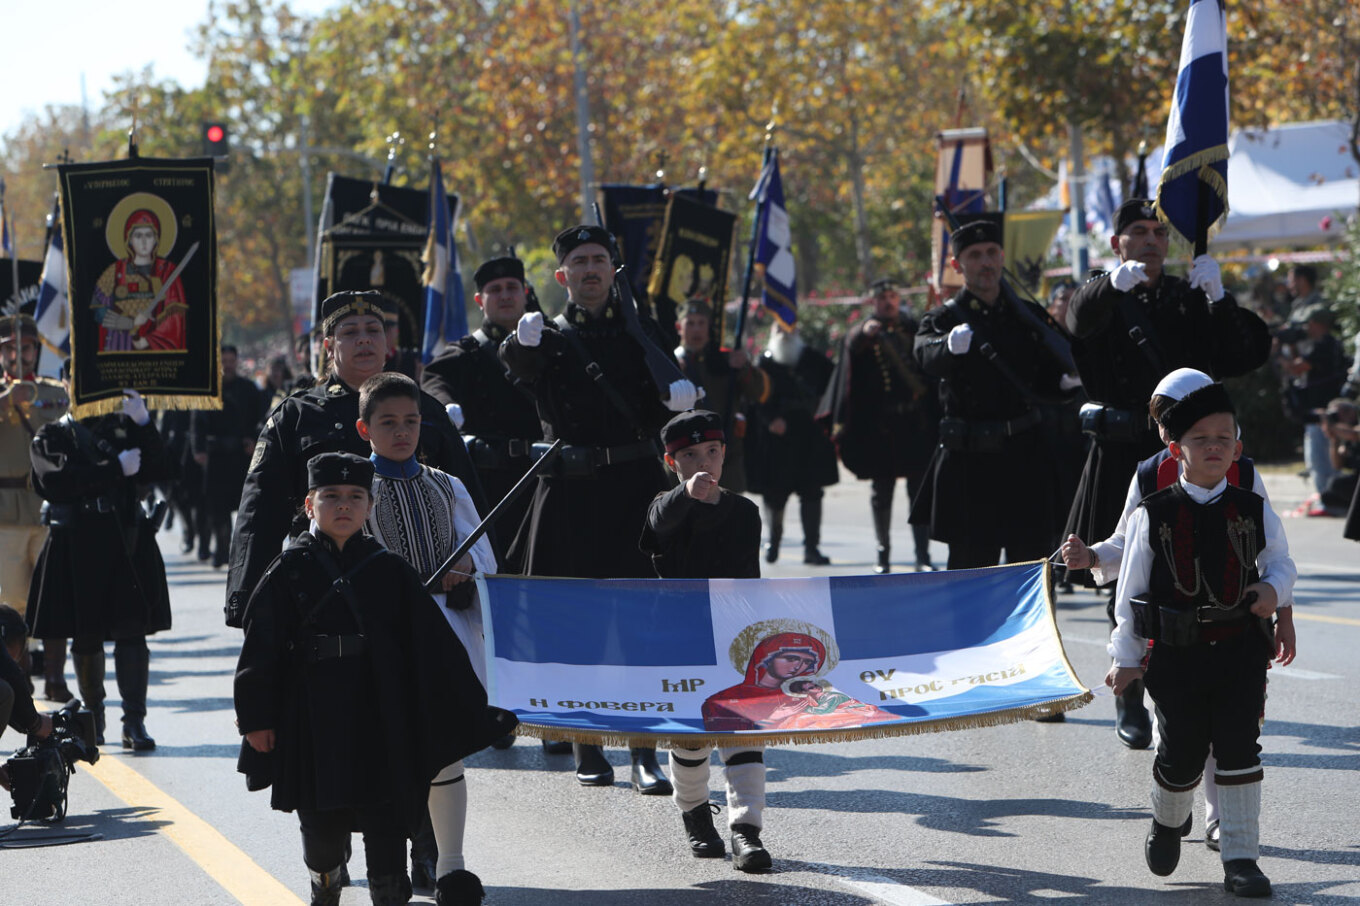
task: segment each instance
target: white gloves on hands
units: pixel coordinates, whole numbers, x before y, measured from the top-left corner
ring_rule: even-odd
[[[1216,302],[1221,300],[1225,294],[1219,265],[1213,258],[1206,254],[1194,258],[1188,276],[1188,281],[1192,287],[1202,290],[1211,302]]]
[[[461,431],[465,422],[465,417],[462,409],[460,405],[456,403],[451,403],[445,406],[445,410],[451,422],[457,429]]]
[[[521,318],[516,327],[516,338],[521,345],[528,347],[537,347],[540,343],[544,327],[543,322],[543,316],[541,312],[527,312]]]
[[[141,462],[141,453],[140,448],[130,448],[119,453],[117,457],[124,476],[129,477],[133,476],[140,470]]]
[[[966,324],[961,324],[954,327],[947,336],[947,348],[950,353],[956,355],[963,355],[969,351],[973,334],[971,327]]]
[[[150,415],[144,400],[137,391],[125,388],[122,406],[123,413],[132,419],[138,426],[146,426],[150,420]]]
[[[1063,391],[1071,390],[1081,386],[1083,382],[1078,375],[1064,373],[1060,376],[1059,383],[1059,388]]]
[[[692,382],[683,379],[672,382],[669,386],[669,397],[665,404],[668,409],[675,412],[682,412],[693,408],[698,398],[698,390]]]
[[[1145,263],[1134,260],[1129,260],[1120,264],[1110,275],[1111,283],[1117,291],[1127,292],[1136,285],[1148,281]]]

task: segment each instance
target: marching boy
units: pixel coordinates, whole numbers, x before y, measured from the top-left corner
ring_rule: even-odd
[[[1162,734],[1154,764],[1153,823],[1145,844],[1145,859],[1154,875],[1170,876],[1179,861],[1181,834],[1211,748],[1217,763],[1215,779],[1219,788],[1220,843],[1227,890],[1239,896],[1268,897],[1271,884],[1258,867],[1261,766],[1258,740],[1267,665],[1276,650],[1270,623],[1278,602],[1292,597],[1293,562],[1277,550],[1283,537],[1276,515],[1255,492],[1227,484],[1228,469],[1241,452],[1234,407],[1223,385],[1215,383],[1190,393],[1161,415],[1169,450],[1182,469],[1178,482],[1145,497],[1129,521],[1116,601],[1116,626],[1108,649],[1115,662],[1105,680],[1117,695],[1130,683],[1142,678],[1159,711]],[[1147,639],[1155,641],[1144,663]]]
[[[754,502],[719,487],[726,448],[721,416],[711,411],[689,410],[674,417],[661,429],[665,465],[677,474],[680,485],[655,497],[650,505],[639,547],[650,556],[660,578],[759,578],[760,515]],[[772,868],[772,859],[760,840],[765,794],[765,771],[761,744],[718,748],[726,778],[733,867],[744,872],[762,872]],[[673,749],[670,761],[675,803],[680,807],[692,855],[698,858],[722,858],[726,851],[712,821],[717,805],[710,802],[708,786],[712,745]]]
[[[414,380],[400,373],[384,372],[367,379],[360,388],[357,432],[370,444],[374,469],[373,504],[365,526],[376,540],[411,564],[422,577],[429,577],[476,527],[481,520],[469,493],[461,480],[416,461],[421,426],[420,391]],[[437,862],[432,865],[420,834],[412,846],[415,872],[434,884],[437,903],[446,906],[481,903],[483,891],[479,878],[465,869],[463,846],[467,809],[467,791],[462,760],[446,765],[429,785],[429,823],[437,849]],[[490,574],[498,570],[490,539],[484,534],[467,554],[440,579],[446,615],[484,687],[486,666],[481,617],[471,577],[474,570]]]

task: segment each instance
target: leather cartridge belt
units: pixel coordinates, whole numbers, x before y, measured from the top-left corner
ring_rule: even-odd
[[[1009,420],[985,420],[948,417],[941,419],[939,428],[941,445],[949,450],[973,452],[986,452],[999,450],[1007,439],[1034,428],[1042,422],[1042,413],[1037,409],[1030,409],[1025,413]]]
[[[308,663],[314,663],[324,660],[359,656],[366,651],[366,637],[361,634],[339,634],[337,635],[313,635],[303,643],[303,653]]]
[[[595,478],[600,468],[643,459],[659,459],[660,454],[656,445],[651,441],[644,440],[628,444],[604,446],[565,445],[560,449],[557,462],[551,467],[554,476],[565,478]],[[546,443],[535,443],[532,448],[535,460],[544,454],[551,445]]]
[[[18,477],[0,477],[0,489],[27,489],[29,486],[29,480],[27,475]]]
[[[1151,430],[1146,412],[1087,403],[1081,407],[1079,416],[1082,431],[1098,440],[1104,440],[1118,442],[1134,442],[1142,440],[1148,436]]]
[[[527,458],[534,455],[535,440],[520,438],[492,437],[480,437],[465,434],[464,439],[474,466],[480,469],[508,469],[516,466],[511,460]]]
[[[112,513],[117,510],[114,501],[105,495],[81,500],[73,503],[57,503],[49,501],[44,502],[41,509],[40,521],[44,526],[63,527],[71,524],[78,513]]]
[[[1250,626],[1255,618],[1246,601],[1231,608],[1204,606],[1185,609],[1176,608],[1145,599],[1133,598],[1131,602],[1135,632],[1141,637],[1160,643],[1178,647],[1216,641],[1239,635]]]

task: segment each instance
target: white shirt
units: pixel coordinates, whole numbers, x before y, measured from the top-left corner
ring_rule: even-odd
[[[1149,517],[1146,509],[1139,505],[1128,518],[1123,557],[1119,573],[1115,605],[1115,626],[1107,650],[1117,667],[1137,667],[1146,652],[1146,639],[1137,636],[1133,630],[1131,599],[1148,591],[1152,566],[1155,555],[1149,537]],[[1280,518],[1268,505],[1263,505],[1263,516],[1266,544],[1257,557],[1256,565],[1262,581],[1270,585],[1276,592],[1278,601],[1291,603],[1293,583],[1298,573],[1288,551],[1287,541]],[[1227,486],[1226,478],[1209,490],[1187,482],[1182,474],[1179,481],[1192,500],[1200,504],[1208,503],[1221,496]]]

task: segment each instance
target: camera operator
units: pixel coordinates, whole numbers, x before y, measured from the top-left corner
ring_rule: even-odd
[[[1305,463],[1319,498],[1326,488],[1334,470],[1328,455],[1328,443],[1318,419],[1321,408],[1340,393],[1346,377],[1347,362],[1343,345],[1333,332],[1336,316],[1324,305],[1316,305],[1302,311],[1288,329],[1279,333],[1281,365],[1286,381],[1284,389],[1286,412],[1304,427],[1304,447]]]
[[[1332,400],[1320,414],[1321,429],[1328,442],[1329,457],[1335,472],[1322,492],[1321,501],[1327,513],[1331,515],[1343,515],[1354,496],[1360,464],[1360,431],[1356,428],[1360,420],[1360,412],[1353,401],[1343,398]]]
[[[6,726],[41,739],[47,738],[53,730],[52,717],[38,712],[32,698],[28,678],[17,662],[27,640],[26,628],[22,618],[15,609],[6,605],[0,605],[0,677],[0,735]],[[0,765],[0,787],[10,789],[10,782],[4,768]]]

